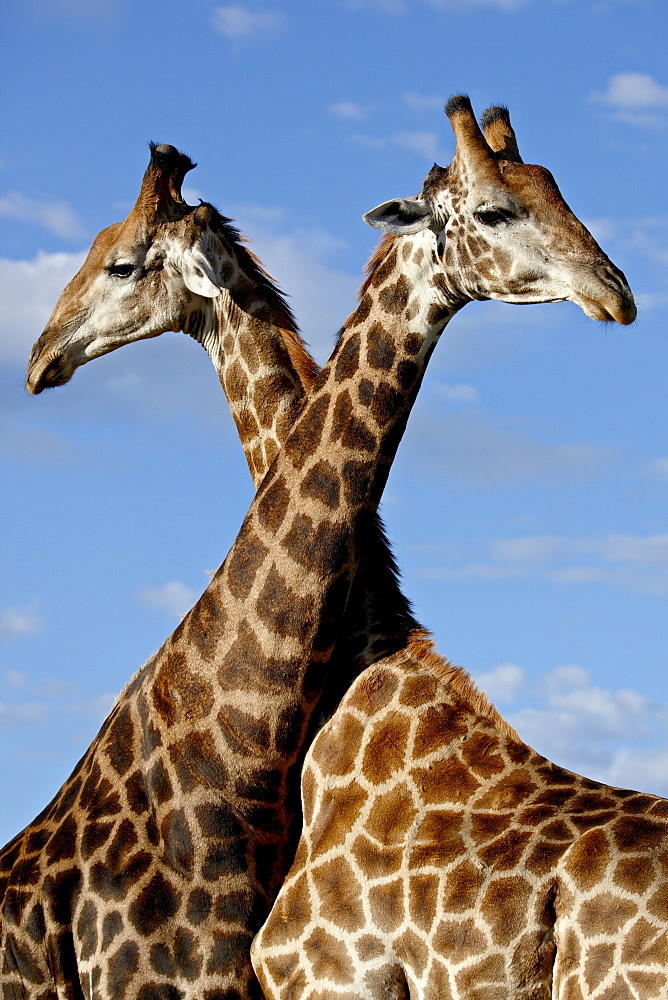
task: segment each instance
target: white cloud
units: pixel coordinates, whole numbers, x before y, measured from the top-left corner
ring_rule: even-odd
[[[442,111],[446,102],[442,96],[427,96],[421,95],[414,91],[408,91],[403,94],[402,98],[406,106],[413,111],[417,112],[434,111]]]
[[[453,384],[435,383],[434,390],[441,396],[451,402],[463,404],[475,403],[479,401],[479,392],[473,387],[466,384]]]
[[[0,730],[6,728],[16,728],[29,726],[43,718],[46,713],[46,706],[38,702],[25,703],[20,705],[9,705],[0,701]]]
[[[31,260],[16,260],[0,259],[0,362],[20,364],[26,366],[32,344],[41,333],[62,290],[82,264],[85,253],[62,253],[46,254],[41,252]]]
[[[438,134],[436,132],[410,131],[400,131],[392,134],[392,141],[396,145],[411,152],[415,152],[427,159],[434,161],[439,158]]]
[[[78,690],[79,685],[73,682],[51,677],[47,677],[37,682],[33,681],[26,673],[12,669],[5,671],[5,677],[12,688],[41,697],[56,698],[71,695]]]
[[[596,779],[616,785],[639,788],[661,794],[668,794],[668,749],[665,738],[665,720],[668,706],[654,703],[643,694],[629,689],[609,690],[593,684],[589,672],[576,665],[562,666],[543,676],[531,691],[521,668],[509,664],[475,679],[493,697],[504,697],[503,679],[507,670],[511,699],[521,689],[525,700],[535,702],[507,715],[508,719],[525,741],[554,762]],[[489,677],[489,688],[484,686]]]
[[[212,22],[214,29],[228,39],[238,40],[261,36],[271,33],[283,25],[284,19],[282,12],[262,11],[251,11],[240,5],[215,8],[212,13]]]
[[[479,674],[474,676],[475,681],[493,701],[515,701],[518,692],[525,682],[525,675],[523,670],[515,664],[504,664],[496,667],[491,672]]]
[[[634,269],[635,274],[633,278],[634,296],[641,314],[658,309],[664,310],[668,301],[668,283],[666,279],[668,264],[668,214],[627,219],[600,218],[583,220],[596,239],[604,245],[606,250],[624,270]],[[640,280],[643,284],[637,287]]]
[[[664,87],[647,74],[636,72],[624,72],[613,75],[609,80],[607,90],[597,97],[603,102],[617,107],[637,110],[655,107],[668,107],[668,87]]]
[[[433,413],[416,418],[408,425],[406,450],[410,460],[438,475],[454,475],[466,482],[478,485],[503,484],[522,480],[535,481],[555,476],[596,478],[604,469],[608,456],[606,449],[583,442],[571,442],[559,445],[548,444],[494,424],[475,411],[467,410],[445,414]]]
[[[7,641],[39,631],[44,626],[44,621],[36,615],[31,607],[23,608],[11,607],[0,610],[0,641]]]
[[[530,2],[530,0],[426,0],[430,5],[443,10],[456,10],[462,12],[466,12],[470,10],[476,9],[481,6],[495,6],[505,10],[514,10]]]
[[[434,568],[421,571],[422,577],[444,579],[473,578],[490,580],[526,577],[536,577],[562,584],[604,583],[619,586],[630,591],[659,594],[668,593],[668,534],[637,536],[621,533],[575,539],[544,535],[497,539],[491,542],[489,549],[490,560],[473,562],[457,567]]]
[[[422,0],[422,2],[442,10],[453,10],[461,12],[466,12],[470,10],[476,10],[482,6],[489,6],[498,7],[504,10],[513,10],[525,5],[531,0]],[[374,7],[382,11],[394,14],[402,13],[416,6],[415,0],[349,0],[349,4],[352,8],[367,7]]]
[[[251,248],[257,253],[265,266],[281,287],[289,290],[289,301],[294,310],[303,335],[320,365],[327,360],[333,348],[336,333],[354,306],[360,279],[332,265],[329,260],[345,249],[345,245],[321,229],[295,230],[281,233],[250,209],[244,208],[234,214],[242,220],[242,228],[252,242]]]
[[[42,201],[29,198],[16,191],[12,191],[0,197],[0,215],[26,222],[35,223],[59,236],[70,239],[78,238],[82,235],[83,229],[75,212],[68,203],[59,201],[55,202]]]
[[[648,749],[640,748],[621,747],[612,754],[612,758],[607,769],[607,775],[610,783],[622,787],[639,788],[643,790],[655,790],[664,795],[668,795],[668,747],[661,747]]]
[[[340,101],[330,105],[327,110],[332,116],[342,120],[361,121],[368,117],[368,109],[352,101]]]
[[[172,615],[185,615],[199,595],[191,588],[179,581],[171,581],[160,587],[153,585],[149,585],[143,588],[139,594],[140,601],[148,606]]]
[[[73,702],[69,707],[70,711],[91,721],[99,725],[109,715],[118,695],[107,692],[86,700]],[[87,743],[90,739],[90,734],[84,733],[80,735]]]
[[[596,92],[591,95],[591,99],[616,109],[614,117],[625,122],[642,127],[656,127],[666,120],[660,112],[668,109],[668,87],[663,86],[648,74],[630,71],[616,74],[609,78],[607,89],[603,92]]]
[[[664,479],[668,480],[668,458],[659,458],[653,462],[651,467],[653,471],[659,474]]]
[[[493,554],[502,559],[531,564],[544,564],[550,561],[593,555],[607,562],[617,562],[629,565],[656,567],[668,567],[668,534],[637,536],[621,533],[578,539],[568,539],[555,536],[531,536],[496,540],[493,544]]]
[[[354,9],[362,7],[374,7],[392,14],[397,14],[405,11],[407,5],[405,0],[348,0],[348,6]]]
[[[365,135],[366,134],[354,134],[350,136],[351,140],[366,148],[371,149],[378,150],[386,148],[388,143],[386,139],[381,137]]]
[[[490,580],[507,579],[524,575],[518,568],[511,568],[499,565],[495,565],[479,562],[473,562],[458,568],[446,567],[440,567],[423,569],[419,573],[420,579],[475,579]]]
[[[388,137],[375,136],[357,133],[350,136],[351,140],[368,149],[379,150],[393,146],[418,155],[432,162],[448,163],[452,156],[439,146],[439,136],[437,132],[414,131],[402,130],[394,133]]]

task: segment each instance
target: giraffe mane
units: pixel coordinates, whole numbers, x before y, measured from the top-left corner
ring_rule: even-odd
[[[412,655],[434,676],[458,694],[475,713],[486,718],[508,738],[519,741],[520,738],[514,729],[502,716],[483,691],[478,688],[466,670],[453,664],[438,652],[429,632],[422,628],[412,630],[408,640],[407,652]]]
[[[249,247],[247,238],[235,227],[232,219],[224,216],[209,203],[201,202],[211,210],[213,226],[222,240],[232,247],[250,281],[272,302],[274,324],[281,332],[290,358],[306,392],[310,391],[320,371],[319,366],[310,354],[302,337],[292,311],[287,302],[285,295],[274,280],[263,267],[257,257]]]
[[[375,274],[380,266],[388,256],[395,242],[399,238],[396,234],[390,233],[384,233],[377,243],[370,258],[364,267],[364,279],[357,293],[358,305],[362,300],[373,280]],[[337,341],[340,339],[355,315],[356,309],[354,309],[344,322],[337,334]]]
[[[399,238],[395,233],[384,233],[378,241],[369,260],[364,267],[364,280],[358,292],[358,302],[362,300],[373,280],[375,274],[381,264],[385,261],[395,243]]]

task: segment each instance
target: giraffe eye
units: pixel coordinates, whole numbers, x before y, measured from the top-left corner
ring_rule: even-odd
[[[513,216],[510,212],[500,209],[489,208],[480,210],[474,214],[474,218],[483,225],[490,227],[495,227],[503,223],[511,220]]]
[[[130,263],[118,263],[110,266],[107,269],[108,273],[114,278],[123,279],[130,277],[135,270],[135,266]]]

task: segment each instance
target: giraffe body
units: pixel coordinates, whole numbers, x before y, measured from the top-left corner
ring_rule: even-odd
[[[455,109],[459,164],[430,174],[423,202],[394,208],[374,214],[374,225],[408,235],[389,236],[373,262],[357,309],[347,322],[331,362],[316,381],[289,435],[282,420],[265,440],[287,434],[227,559],[189,615],[125,690],[97,739],[49,807],[0,854],[3,989],[5,997],[195,998],[234,1000],[258,994],[249,961],[249,945],[287,871],[298,806],[299,768],[316,711],[322,709],[333,670],[330,658],[348,607],[355,618],[339,647],[377,657],[387,651],[387,632],[376,623],[375,650],[348,593],[364,551],[377,554],[375,508],[432,348],[449,318],[471,298],[498,296],[525,301],[572,298],[593,315],[630,322],[636,312],[626,282],[565,206],[556,228],[534,207],[536,177],[521,177],[524,192],[523,241],[505,231],[500,248],[484,233],[498,222],[481,214],[480,234],[470,243],[470,201],[482,172],[485,199],[498,198],[505,213],[510,199],[501,169],[483,138],[467,138],[472,112],[461,105]],[[158,146],[133,218],[99,235],[82,270],[64,292],[31,360],[29,387],[34,391],[66,381],[78,365],[131,339],[155,336],[167,329],[187,329],[206,343],[232,274],[219,273],[205,206],[193,210],[177,197],[185,165],[159,163],[176,152]],[[238,391],[240,414],[259,406],[239,373],[224,384],[230,396]],[[267,330],[253,304],[230,291],[234,306]],[[247,450],[265,422],[237,422]],[[291,399],[304,392],[306,380],[289,378]],[[539,202],[547,190],[558,207],[558,193],[539,177]],[[175,243],[170,237],[185,222],[187,240]],[[384,567],[389,587],[397,585],[391,564]],[[265,447],[253,471],[272,458]],[[155,215],[167,213],[158,237]]]
[[[424,636],[416,634],[405,651],[369,668],[356,679],[336,713],[317,736],[307,756],[302,779],[304,826],[296,859],[269,918],[253,945],[254,963],[267,1000],[419,998],[423,1000],[657,1000],[668,995],[668,801],[646,794],[606,786],[555,766],[523,743],[464,675],[432,652]]]

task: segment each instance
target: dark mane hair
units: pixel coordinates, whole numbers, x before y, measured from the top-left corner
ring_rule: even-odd
[[[283,332],[286,345],[292,361],[306,391],[309,391],[319,372],[319,367],[309,353],[301,335],[293,313],[283,293],[274,280],[264,269],[256,255],[250,250],[246,237],[242,235],[232,219],[222,215],[211,203],[200,201],[210,212],[213,227],[225,244],[229,246],[235,256],[239,261],[245,273],[254,286],[260,289],[271,305],[273,322]]]

